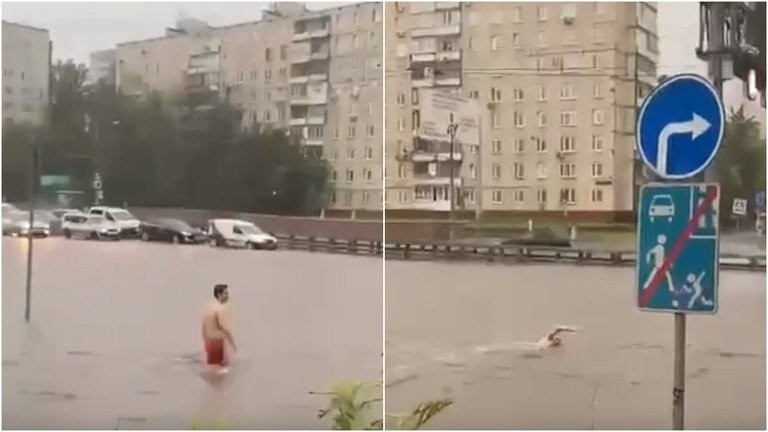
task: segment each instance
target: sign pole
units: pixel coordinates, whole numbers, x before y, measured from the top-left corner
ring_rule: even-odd
[[[673,399],[673,430],[684,430],[685,406],[685,374],[686,352],[686,314],[680,313],[674,313],[675,330],[674,335],[674,378]]]

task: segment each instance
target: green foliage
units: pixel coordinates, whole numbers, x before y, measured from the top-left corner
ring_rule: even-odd
[[[722,188],[721,207],[726,210],[720,213],[723,218],[722,223],[726,224],[730,223],[730,207],[734,198],[743,198],[751,202],[757,191],[765,190],[766,184],[766,168],[765,159],[766,155],[765,140],[761,137],[758,123],[752,117],[745,117],[743,105],[740,109],[731,111],[726,127],[723,146],[716,162],[717,179],[720,183]]]
[[[381,382],[369,383],[357,381],[344,381],[333,386],[330,392],[312,392],[311,394],[325,395],[330,397],[329,407],[319,412],[319,418],[332,417],[332,430],[381,430],[384,426],[383,419],[376,417],[372,419],[375,414],[380,414],[380,406],[381,398],[376,396],[381,393]],[[424,402],[408,413],[387,415],[386,428],[390,430],[410,430],[419,429],[431,419],[453,403],[450,399]]]

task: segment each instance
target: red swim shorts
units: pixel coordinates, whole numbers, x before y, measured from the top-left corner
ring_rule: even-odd
[[[223,366],[226,364],[225,357],[225,347],[224,340],[205,340],[206,363],[209,365],[218,365]]]

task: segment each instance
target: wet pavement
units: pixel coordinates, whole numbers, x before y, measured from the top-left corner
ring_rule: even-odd
[[[414,262],[388,261],[386,267],[386,352],[387,412],[400,412],[427,400],[450,397],[456,402],[426,427],[440,429],[667,429],[671,428],[673,316],[636,311],[632,286],[634,269],[559,265],[485,265],[474,263]],[[764,273],[723,271],[720,275],[720,310],[716,316],[696,316],[688,318],[686,429],[766,429],[766,404],[766,279]],[[539,351],[530,347],[555,325],[569,325],[581,329],[575,334],[564,335],[565,345],[555,350]]]
[[[328,421],[317,419],[317,410],[326,406],[326,400],[307,392],[328,389],[335,381],[345,379],[377,379],[381,372],[382,320],[382,291],[381,259],[289,251],[270,252],[215,249],[204,246],[179,246],[135,241],[95,242],[53,238],[36,241],[31,324],[23,322],[26,240],[4,238],[2,251],[3,427],[14,429],[147,429],[212,428],[327,429]],[[229,283],[236,341],[241,349],[229,375],[215,386],[201,379],[202,358],[199,319],[204,303],[212,299],[212,286],[219,282]]]

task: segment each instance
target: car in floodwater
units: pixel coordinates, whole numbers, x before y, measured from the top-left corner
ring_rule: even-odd
[[[62,232],[67,239],[75,237],[97,240],[102,240],[106,239],[113,240],[120,240],[121,231],[118,225],[114,222],[107,220],[104,216],[98,215],[91,215],[80,212],[71,212],[62,216]]]
[[[88,209],[88,214],[104,216],[109,222],[115,222],[121,231],[121,237],[126,238],[139,238],[139,228],[141,224],[140,220],[137,218],[126,209],[115,207],[95,206]]]
[[[278,242],[274,236],[265,232],[253,223],[247,221],[232,219],[213,219],[208,222],[208,233],[210,237],[210,246],[273,250],[277,248]]]
[[[187,244],[199,244],[207,242],[209,237],[205,232],[188,224],[182,220],[169,218],[162,218],[142,222],[139,228],[141,241],[163,241],[178,244],[182,243]]]
[[[13,236],[17,237],[26,236],[31,233],[33,237],[48,237],[51,233],[50,221],[52,217],[47,211],[35,210],[33,223],[30,227],[29,218],[29,212],[17,211],[3,212],[3,236]]]

